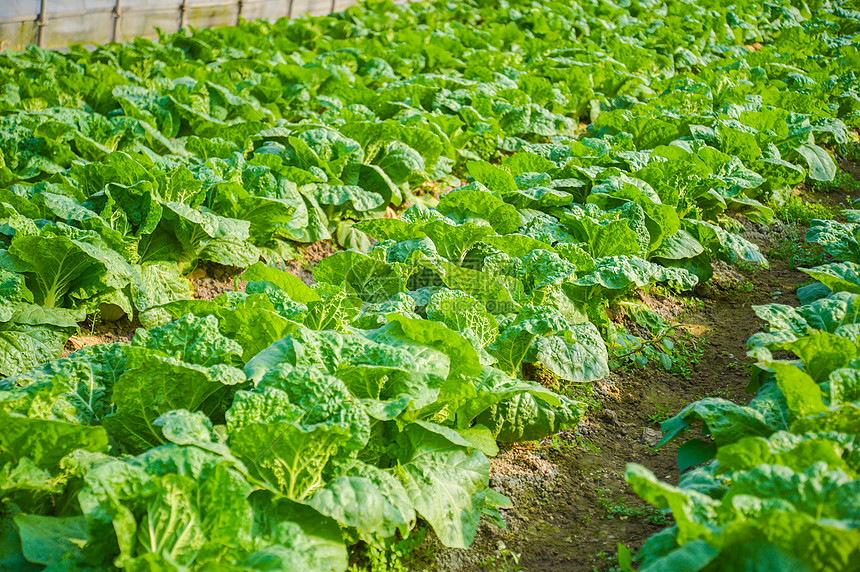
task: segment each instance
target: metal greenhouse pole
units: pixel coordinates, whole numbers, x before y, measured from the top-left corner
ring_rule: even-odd
[[[47,4],[47,0],[41,0],[39,17],[36,22],[37,30],[37,44],[40,48],[45,46],[45,29],[48,25]]]
[[[111,39],[112,42],[116,42],[120,41],[120,34],[122,14],[122,0],[117,0],[113,10],[113,27]]]

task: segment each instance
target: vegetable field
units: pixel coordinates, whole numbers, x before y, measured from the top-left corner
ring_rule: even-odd
[[[860,570],[860,302],[860,211],[838,203],[860,187],[851,174],[860,159],[860,5],[855,1],[681,1],[440,0],[399,5],[374,0],[337,14],[186,31],[94,47],[0,52],[0,570],[314,571],[442,569],[404,553],[420,545],[466,550],[489,529],[505,531],[517,504],[490,483],[498,454],[581,434],[601,408],[593,389],[610,378],[661,373],[678,380],[715,364],[695,358],[696,334],[678,313],[653,304],[658,299],[695,307],[728,272],[767,277],[770,257],[779,252],[805,283],[750,308],[760,320],[747,344],[747,396],[708,395],[654,417],[657,448],[673,447],[680,478],[656,474],[640,456],[623,475],[661,529],[644,542],[615,538],[606,570]],[[497,554],[462,569],[518,569],[519,556],[499,547]],[[781,251],[763,237],[790,219],[800,235]],[[218,272],[230,282],[211,296],[199,289],[199,277]],[[106,325],[135,332],[130,340],[108,343],[93,334]],[[561,558],[540,569],[574,569]],[[571,536],[561,553],[583,551]],[[812,201],[829,193],[830,208]]]

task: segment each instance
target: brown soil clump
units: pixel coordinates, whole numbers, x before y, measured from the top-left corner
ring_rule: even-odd
[[[321,260],[337,252],[337,247],[332,240],[326,240],[309,244],[300,248],[300,260],[289,261],[285,265],[285,271],[295,275],[308,285],[314,284],[313,269]]]
[[[80,325],[80,333],[69,337],[61,357],[66,357],[71,353],[87,346],[103,343],[130,343],[136,331],[141,325],[137,319],[130,320],[126,315],[118,320],[112,321],[102,321],[96,318],[94,325],[92,317]]]
[[[222,293],[235,290],[244,291],[247,284],[245,280],[236,280],[244,269],[212,263],[206,263],[199,266],[187,276],[191,283],[193,299],[212,300]]]

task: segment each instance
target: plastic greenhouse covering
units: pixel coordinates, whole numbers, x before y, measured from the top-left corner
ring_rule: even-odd
[[[188,25],[200,28],[235,24],[240,17],[247,20],[262,18],[276,19],[287,16],[296,17],[304,14],[319,15],[340,11],[355,3],[353,0],[1,0],[0,5],[0,49],[22,49],[31,43],[48,48],[59,48],[73,44],[95,44],[138,37],[155,37],[157,28],[171,32]]]

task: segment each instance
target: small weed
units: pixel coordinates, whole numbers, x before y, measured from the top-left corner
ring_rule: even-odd
[[[806,243],[801,228],[795,224],[790,224],[783,227],[783,232],[775,236],[774,245],[768,253],[770,257],[788,261],[790,268],[819,266],[825,262],[825,253],[822,247],[815,243]]]
[[[620,498],[613,501],[611,497],[611,489],[605,488],[598,491],[597,506],[603,510],[604,514],[603,518],[610,519],[617,518],[621,520],[625,520],[631,518],[641,518],[656,525],[665,526],[671,523],[671,519],[661,511],[653,506],[647,505],[644,507],[633,507],[626,504],[624,500]]]
[[[101,308],[97,308],[91,316],[91,320],[90,337],[94,336],[95,329],[97,323],[101,322]]]
[[[573,446],[577,447],[589,452],[596,454],[600,454],[601,450],[599,446],[589,439],[575,434],[574,439]]]
[[[573,443],[562,438],[560,434],[556,434],[544,439],[540,443],[540,449],[551,449],[558,452],[564,451],[568,451],[574,448],[574,444]]]
[[[682,377],[689,380],[693,371],[693,366],[697,365],[704,354],[705,344],[709,343],[706,338],[697,339],[684,329],[683,337],[680,342],[675,345],[674,361],[671,373]]]
[[[478,563],[481,568],[497,572],[525,572],[525,568],[519,565],[520,558],[520,554],[512,551],[500,542],[499,548],[496,554],[488,557]]]
[[[705,395],[708,397],[719,397],[728,400],[730,399],[730,392],[726,389],[720,389],[718,390],[712,390]]]
[[[860,183],[849,174],[841,170],[832,181],[818,181],[810,180],[810,185],[812,189],[818,192],[826,192],[828,193],[837,191],[842,192],[846,191],[850,192],[860,190]]]
[[[796,224],[804,227],[808,227],[813,219],[833,219],[836,213],[833,209],[819,203],[804,202],[799,196],[794,195],[790,195],[787,201],[781,205],[769,205],[774,209],[775,217],[784,223],[789,224]],[[854,179],[848,176],[856,184],[858,183]]]
[[[564,395],[581,402],[585,403],[589,411],[596,411],[602,409],[602,402],[595,396],[593,384],[589,382],[590,383],[582,383],[572,384],[564,388]]]
[[[592,453],[597,454],[601,453],[600,447],[589,439],[574,433],[567,433],[571,436],[567,439],[559,433],[546,438],[540,441],[537,448],[543,450],[550,449],[557,452],[568,451],[575,449],[580,449]]]
[[[691,296],[687,298],[680,298],[687,301],[685,303],[688,308],[699,310],[703,310],[705,306],[705,302],[704,300],[694,296]]]
[[[716,390],[712,390],[703,395],[699,394],[695,394],[691,396],[690,401],[691,402],[699,401],[707,397],[718,397],[727,400],[731,400],[731,395],[728,389],[718,389]],[[745,366],[752,365],[750,364],[742,364]]]
[[[607,569],[603,567],[609,565],[608,572],[618,572],[622,569],[612,565],[617,563],[617,559],[605,551],[602,551],[596,555],[597,562],[601,564],[601,568],[594,566],[593,569],[596,572],[600,569]]]
[[[670,404],[666,403],[662,404],[657,404],[655,401],[654,404],[656,411],[655,413],[648,416],[648,420],[650,424],[658,424],[672,417],[672,410]]]
[[[689,332],[677,324],[664,330],[648,341],[626,333],[619,335],[610,350],[610,369],[626,369],[630,363],[643,368],[651,361],[658,363],[666,370],[673,374],[689,380],[692,373],[692,366],[698,363],[704,353],[704,344],[707,340],[698,340]]]
[[[764,272],[765,268],[758,264],[754,264],[747,261],[742,260],[737,263],[738,269],[742,272],[748,275],[755,277]],[[745,280],[742,287],[749,285],[749,290],[753,289],[752,288],[752,284],[749,280]],[[744,291],[749,291],[747,290],[741,290]]]

